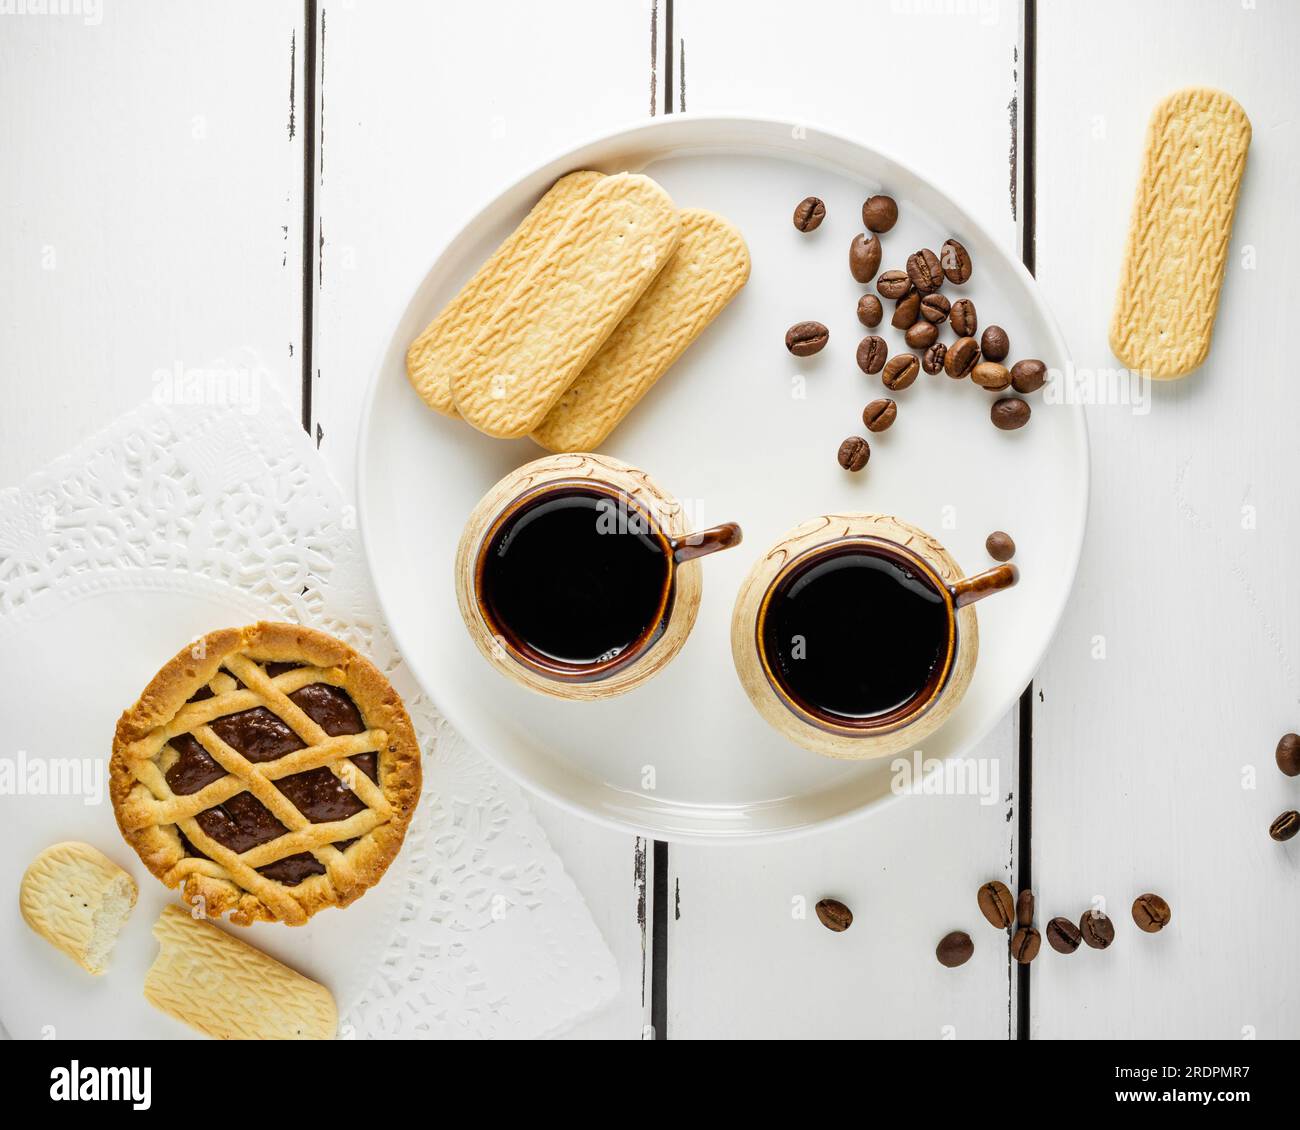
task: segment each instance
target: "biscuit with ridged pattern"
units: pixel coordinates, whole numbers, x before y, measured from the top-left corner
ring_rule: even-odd
[[[136,902],[138,888],[131,876],[92,845],[71,841],[54,844],[37,855],[22,877],[19,895],[20,913],[29,926],[54,947],[61,950],[92,974],[104,974],[113,944]]]
[[[680,212],[682,235],[672,259],[533,433],[534,440],[546,449],[556,452],[594,451],[744,286],[750,274],[750,256],[742,234],[726,220],[705,210],[689,209]]]
[[[338,1026],[337,1006],[329,990],[206,921],[196,919],[179,906],[166,906],[152,931],[162,946],[145,979],[144,996],[152,1005],[202,1033],[218,1039],[333,1039]]]
[[[580,203],[603,174],[583,170],[559,178],[512,233],[409,347],[406,360],[408,377],[416,391],[432,409],[454,418],[457,414],[451,391],[451,375],[494,309],[525,274],[570,216],[573,208]]]
[[[526,276],[494,312],[451,379],[457,409],[467,422],[489,435],[505,438],[527,435],[534,430],[670,259],[681,233],[677,211],[669,195],[649,177],[622,173],[597,182]]]
[[[1199,366],[1208,355],[1227,258],[1234,215],[1252,132],[1250,121],[1241,106],[1226,93],[1206,88],[1189,88],[1170,95],[1153,110],[1109,338],[1112,352],[1127,367],[1159,379],[1179,378]]]

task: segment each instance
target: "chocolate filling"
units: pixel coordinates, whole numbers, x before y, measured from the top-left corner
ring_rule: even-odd
[[[252,793],[245,791],[197,815],[196,821],[206,834],[238,854],[285,834],[288,830]],[[272,761],[304,747],[303,741],[271,711],[260,706],[216,719],[209,725],[222,740],[255,764]],[[365,804],[340,781],[328,767],[323,766],[279,779],[275,785],[313,823],[341,821],[365,809]],[[358,708],[345,691],[328,684],[313,683],[294,692],[288,697],[330,736],[362,733],[366,728]],[[169,785],[177,795],[191,794],[227,774],[191,734],[173,738],[171,744],[179,756],[165,774]],[[291,887],[326,870],[309,851],[286,857],[259,869],[260,873]],[[353,766],[377,783],[377,752],[368,752],[351,758]],[[270,662],[265,668],[272,677],[302,665]],[[181,834],[181,842],[188,855],[207,858]],[[199,701],[212,695],[204,688],[189,701]],[[341,850],[356,842],[356,838],[336,843]]]

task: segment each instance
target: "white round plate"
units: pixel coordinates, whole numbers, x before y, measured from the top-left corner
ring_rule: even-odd
[[[729,621],[737,588],[754,558],[797,522],[821,513],[851,510],[890,512],[935,534],[969,573],[986,568],[985,535],[998,528],[1014,535],[1023,579],[1018,588],[979,604],[980,658],[970,691],[948,723],[924,747],[927,758],[957,755],[979,740],[1011,706],[1032,677],[1069,595],[1084,532],[1089,467],[1082,409],[1032,396],[1033,418],[1020,432],[1000,433],[988,419],[993,396],[969,382],[925,375],[898,395],[899,417],[890,431],[871,438],[873,456],[866,472],[851,476],[835,462],[838,444],[861,429],[863,405],[886,392],[853,361],[863,329],[854,313],[863,288],[848,274],[847,254],[866,195],[885,190],[898,200],[901,219],[885,237],[882,269],[903,267],[908,253],[955,235],[969,249],[976,269],[969,285],[944,292],[973,298],[983,324],[1002,324],[1013,342],[1013,358],[1038,357],[1059,371],[1067,350],[1029,275],[971,217],[908,168],[854,141],[813,128],[765,120],[674,116],[601,138],[555,159],[509,188],[474,217],[439,256],[397,324],[373,381],[359,444],[359,491],[365,547],[384,609],[406,661],[452,724],[526,786],[595,819],[667,840],[732,839],[793,833],[867,809],[891,797],[889,762],[836,763],[791,745],[762,723],[737,682],[729,647]],[[726,216],[745,234],[753,258],[750,283],[606,442],[602,451],[644,468],[687,505],[698,527],[734,519],[744,528],[744,545],[706,560],[702,611],[686,648],[658,678],[627,696],[591,705],[531,694],[497,674],[475,650],[457,613],[452,561],[461,529],[478,498],[511,468],[544,454],[530,440],[498,441],[427,409],[406,381],[404,359],[408,345],[558,176],[578,168],[649,173],[682,207],[704,207]],[[830,327],[831,343],[815,358],[794,359],[782,345],[786,327],[808,318]],[[810,193],[825,199],[828,217],[816,233],[800,234],[790,222],[794,204]],[[891,352],[905,345],[885,321]]]

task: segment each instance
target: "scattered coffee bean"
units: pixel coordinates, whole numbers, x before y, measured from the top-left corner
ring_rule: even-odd
[[[1013,539],[1003,531],[995,531],[986,537],[986,551],[995,561],[1004,562],[1011,560],[1014,556],[1016,549]]]
[[[955,931],[946,935],[938,944],[936,948],[936,957],[941,964],[949,968],[954,968],[962,965],[970,959],[974,951],[973,941],[967,933],[960,931]]]
[[[827,898],[816,902],[815,911],[818,918],[827,929],[836,932],[842,932],[846,930],[852,925],[853,915],[845,904],[837,900]]]
[[[908,257],[906,268],[908,276],[916,290],[923,295],[932,293],[942,286],[944,279],[944,274],[938,257],[930,248],[923,248]]]
[[[1041,388],[1046,380],[1046,367],[1042,361],[1035,359],[1018,361],[1011,369],[1012,386],[1016,392],[1023,394],[1031,393]]]
[[[970,279],[972,272],[972,262],[969,254],[962,244],[956,240],[949,238],[942,246],[940,254],[941,265],[948,281],[956,285],[962,285]]]
[[[1274,820],[1269,829],[1270,836],[1276,841],[1283,842],[1292,839],[1300,829],[1300,812],[1292,810],[1283,813]]]
[[[1046,928],[1047,939],[1052,948],[1059,953],[1068,954],[1075,952],[1082,941],[1082,935],[1076,926],[1069,920],[1062,917],[1056,917],[1049,921]]]
[[[935,375],[943,371],[947,347],[945,343],[936,342],[925,351],[922,360],[922,367],[927,374]]]
[[[822,351],[829,339],[829,332],[826,326],[817,321],[804,321],[791,326],[785,336],[786,347],[792,355],[803,357],[810,356]]]
[[[977,330],[978,323],[975,305],[970,299],[960,299],[952,304],[950,311],[950,322],[955,333],[960,337],[969,336],[973,337]]]
[[[793,215],[793,223],[796,229],[802,232],[809,232],[818,229],[825,217],[825,206],[822,200],[814,196],[808,196],[796,206]]]
[[[980,360],[980,353],[978,343],[973,337],[963,336],[947,348],[944,361],[944,369],[948,376],[954,379],[961,379],[969,375]]]
[[[939,333],[939,327],[927,321],[922,320],[914,323],[907,329],[905,336],[906,343],[910,348],[920,350],[926,349],[936,341]]]
[[[990,325],[984,331],[981,337],[981,351],[986,359],[997,362],[1003,361],[1009,353],[1010,345],[1008,335],[1000,326]]]
[[[904,271],[891,270],[881,273],[876,282],[876,288],[882,297],[895,300],[900,299],[910,291],[912,287],[910,280]]]
[[[858,472],[866,466],[870,457],[870,447],[867,441],[860,437],[849,437],[842,442],[838,451],[838,460],[841,467],[852,472]]]
[[[1011,955],[1021,964],[1029,964],[1038,954],[1041,943],[1039,931],[1031,926],[1021,926],[1014,935],[1010,944]]]
[[[866,236],[858,233],[852,240],[849,253],[849,262],[851,274],[857,282],[866,284],[872,281],[880,265],[882,249],[877,235]]]
[[[1101,911],[1085,911],[1078,924],[1082,940],[1091,948],[1104,950],[1112,944],[1115,935],[1114,926],[1111,920]]]
[[[883,315],[883,309],[880,299],[874,294],[863,294],[859,300],[857,306],[857,317],[864,326],[875,327],[881,322]]]
[[[863,421],[868,430],[874,433],[886,431],[894,422],[897,414],[897,406],[894,400],[886,398],[872,400],[863,411]]]
[[[870,335],[863,338],[856,349],[856,362],[865,374],[872,375],[880,373],[884,366],[888,356],[888,347],[884,338],[877,335]]]
[[[998,400],[992,405],[990,415],[995,426],[1001,430],[1016,430],[1024,426],[1029,420],[1031,413],[1030,406],[1026,401],[1012,397],[1005,397]]]
[[[918,320],[921,297],[917,292],[911,292],[900,299],[897,303],[891,319],[891,325],[897,329],[905,330],[911,326]]]
[[[1171,911],[1167,902],[1161,896],[1151,893],[1147,893],[1139,896],[1134,902],[1132,908],[1132,917],[1139,928],[1148,933],[1158,933],[1171,919]]]
[[[974,383],[989,391],[1001,391],[1009,387],[1011,383],[1010,374],[1006,367],[994,361],[983,360],[973,368],[971,376]]]
[[[1287,733],[1279,741],[1276,748],[1276,762],[1280,770],[1287,776],[1294,777],[1300,774],[1300,735],[1293,733]]]
[[[1022,927],[1032,926],[1034,911],[1034,897],[1031,890],[1026,889],[1021,891],[1018,897],[1016,905],[1016,916],[1017,924]]]
[[[981,913],[995,928],[1004,929],[1009,927],[1014,918],[1015,910],[1011,894],[1006,885],[999,881],[992,881],[979,888],[977,899]]]
[[[887,388],[894,391],[903,390],[910,386],[915,380],[919,371],[919,359],[914,355],[909,353],[895,354],[885,365],[882,375],[883,382]]]
[[[863,225],[872,232],[881,233],[887,232],[895,225],[898,215],[897,205],[893,198],[885,195],[873,195],[865,201],[862,210]]]
[[[937,325],[943,323],[948,317],[950,310],[949,300],[941,294],[936,293],[923,297],[920,306],[921,316],[927,321]]]

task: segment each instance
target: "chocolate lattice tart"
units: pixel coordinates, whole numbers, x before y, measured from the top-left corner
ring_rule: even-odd
[[[300,925],[322,907],[348,905],[379,880],[399,850],[421,790],[419,745],[402,701],[381,672],[347,645],[321,632],[290,624],[261,623],[207,634],[167,663],[117,724],[110,767],[112,801],[120,830],[151,872],[212,918],[226,913],[240,926],[262,919]]]

